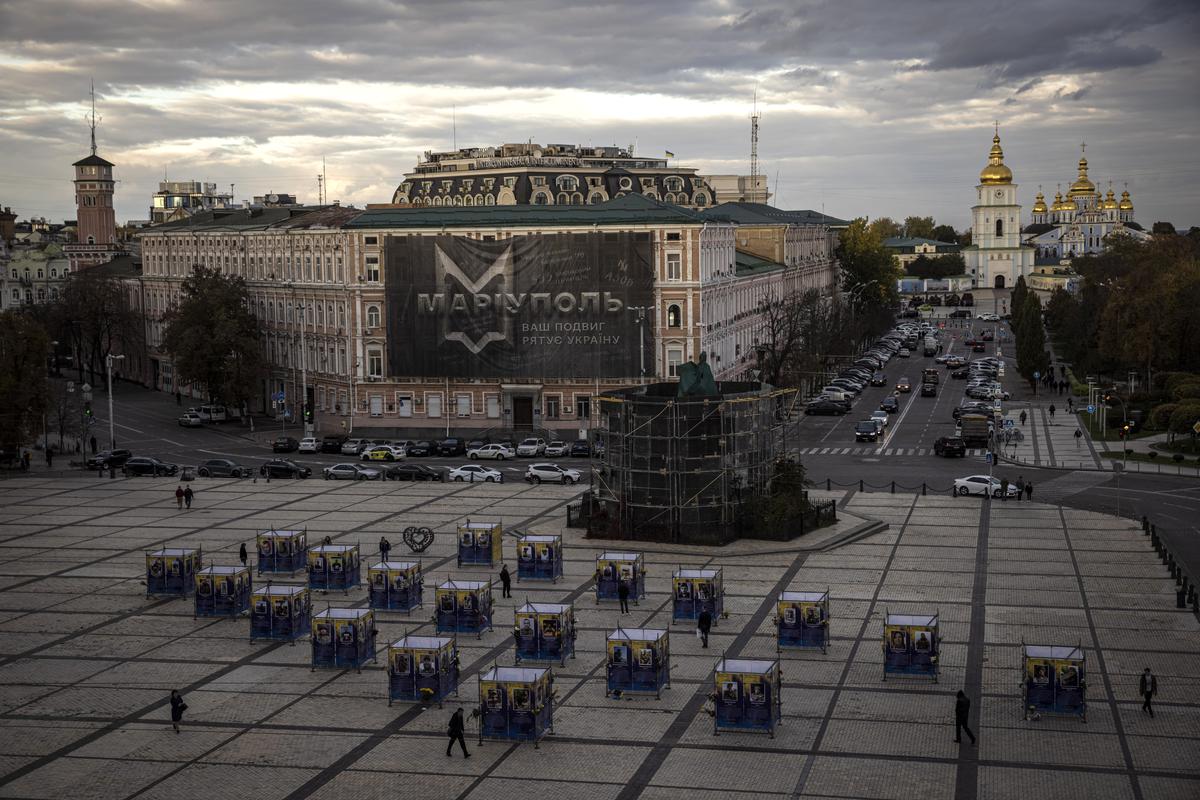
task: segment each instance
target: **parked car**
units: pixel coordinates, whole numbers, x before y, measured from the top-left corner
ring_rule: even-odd
[[[277,437],[272,444],[272,451],[276,453],[285,453],[297,451],[299,446],[299,442],[295,438],[283,436],[285,437]]]
[[[807,415],[835,415],[842,416],[849,412],[848,406],[844,403],[828,399],[817,399],[807,404],[804,413]]]
[[[896,390],[900,392],[907,393],[911,392],[911,384],[908,378],[904,377],[899,380],[896,385]]]
[[[192,412],[186,412],[178,418],[178,425],[182,427],[203,427],[203,421],[199,414]]]
[[[517,455],[521,457],[536,457],[544,455],[546,444],[545,440],[533,437],[524,439],[517,447],[516,450]]]
[[[339,434],[323,436],[320,451],[324,453],[340,454],[342,446],[349,437]]]
[[[854,430],[856,442],[864,441],[871,442],[876,442],[880,434],[880,429],[877,423],[871,419],[857,422]]]
[[[950,313],[950,318],[967,318],[969,319],[971,315],[969,310],[965,309],[958,309]]]
[[[386,468],[385,474],[388,479],[395,480],[428,481],[442,481],[444,477],[444,471],[421,464],[409,462]]]
[[[895,396],[887,396],[880,402],[880,409],[890,414],[899,412],[899,402]]]
[[[871,375],[870,382],[870,386],[883,386],[887,384],[887,377],[885,373],[881,372],[876,372]]]
[[[902,358],[909,358],[911,354],[909,348],[905,347],[898,351],[898,356]]]
[[[476,449],[468,450],[467,455],[468,460],[492,459],[497,460],[504,460],[516,457],[516,452],[510,447],[502,443],[484,444]]]
[[[435,454],[435,446],[430,440],[419,440],[409,445],[406,450],[408,456],[417,457],[427,457]]]
[[[556,482],[566,485],[577,483],[580,479],[581,475],[578,470],[560,467],[556,464],[548,463],[536,463],[530,465],[525,474],[525,480],[531,483],[537,484],[545,481]]]
[[[131,451],[126,449],[115,449],[111,450],[103,450],[95,454],[85,462],[87,469],[98,469],[102,467],[108,469],[124,465],[133,455]]]
[[[464,481],[475,482],[503,482],[503,474],[498,470],[477,465],[471,464],[451,469],[447,474],[447,479],[460,482]]]
[[[570,457],[582,457],[586,458],[591,456],[592,449],[586,439],[577,439],[571,445],[569,451]]]
[[[344,441],[341,447],[341,454],[346,455],[358,455],[365,448],[371,444],[369,440],[361,438],[352,438]]]
[[[323,475],[326,480],[382,480],[384,474],[381,470],[351,462],[332,465],[323,469]]]
[[[466,447],[463,440],[455,437],[448,437],[441,440],[437,443],[437,451],[438,455],[451,457],[466,454]]]
[[[311,468],[299,464],[293,461],[282,459],[272,459],[260,466],[259,474],[266,477],[301,478],[309,478],[312,473]]]
[[[173,476],[177,474],[179,469],[177,464],[165,462],[155,458],[144,457],[132,457],[125,461],[122,467],[122,474],[128,476],[146,475],[157,476]]]
[[[314,437],[305,437],[299,441],[298,451],[302,453],[316,453],[320,451],[320,441]]]
[[[958,437],[939,437],[934,444],[934,453],[939,456],[946,457],[965,457],[967,448],[964,441]]]
[[[566,456],[569,451],[569,445],[565,442],[561,440],[553,440],[546,445],[544,453],[546,457],[552,457],[557,458]]]
[[[466,445],[467,451],[476,450],[491,442],[486,438],[470,439]]]
[[[201,477],[227,477],[240,478],[249,477],[251,470],[229,459],[210,459],[200,464],[197,469],[197,474]]]
[[[971,494],[986,495],[999,498],[1001,494],[1001,479],[984,475],[974,475],[954,480],[954,490],[957,495],[964,496]],[[1015,485],[1010,483],[1007,488],[1007,497],[1014,497],[1018,494]]]
[[[363,450],[359,458],[363,461],[396,461],[405,458],[405,451],[393,445],[375,445]]]

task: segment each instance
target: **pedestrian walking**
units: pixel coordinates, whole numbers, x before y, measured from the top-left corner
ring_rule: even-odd
[[[1156,676],[1153,675],[1149,667],[1146,667],[1139,681],[1139,690],[1143,698],[1142,710],[1148,713],[1153,718],[1152,698],[1157,692],[1157,683]]]
[[[22,455],[22,460],[23,470],[27,472],[30,470],[31,464],[31,454],[29,450],[25,450]]]
[[[177,508],[182,510],[183,504],[184,492],[181,485],[176,488],[175,496],[177,503]]]
[[[1067,399],[1069,413],[1074,413],[1074,409],[1073,398],[1069,397]]]
[[[1053,420],[1054,414],[1056,409],[1054,404],[1052,402],[1049,406],[1048,411],[1050,419]]]
[[[179,724],[182,720],[184,711],[186,711],[188,707],[184,701],[182,696],[178,690],[172,690],[170,695],[171,717],[173,729],[178,735],[180,732]]]
[[[508,569],[507,564],[502,564],[499,576],[502,588],[502,598],[511,598],[511,589],[512,579],[511,574]]]
[[[1000,483],[1000,495],[1002,500],[1007,500],[1007,493],[1009,486],[1009,482],[1007,477],[1002,477]]]
[[[52,468],[53,452],[51,448],[47,447],[45,451],[45,457],[46,463],[48,468]]]
[[[248,558],[248,554],[246,546],[244,542],[240,544],[239,553],[239,558],[243,567],[247,567]]]
[[[1019,475],[1017,480],[1015,484],[1018,492],[1017,497],[1018,501],[1021,500],[1024,493],[1025,486],[1025,482],[1023,476]]]
[[[191,508],[194,496],[194,492],[190,485],[184,489],[183,496],[185,502],[186,508],[190,509]]]
[[[1032,480],[1026,483],[1025,490],[1026,500],[1031,502],[1033,491],[1033,485]]]
[[[1025,425],[1027,418],[1027,414],[1025,410],[1021,410],[1019,417],[1020,424],[1023,426]]]
[[[1075,441],[1076,446],[1078,449],[1080,441],[1082,437],[1082,433],[1081,429],[1077,428],[1073,434]]]
[[[93,456],[97,451],[97,441],[95,436],[90,436],[90,449]]]
[[[175,397],[177,404],[177,406],[181,406],[181,393],[177,390],[175,393]]]
[[[958,690],[955,705],[955,719],[956,733],[955,742],[961,742],[961,735],[964,730],[970,739],[972,746],[976,746],[976,737],[968,725],[971,702],[963,690]]]
[[[706,609],[699,614],[697,621],[697,630],[700,636],[702,643],[702,648],[708,649],[709,634],[712,624],[712,613]]]
[[[446,752],[446,757],[451,757],[453,744],[457,741],[459,743],[465,758],[469,758],[471,755],[467,750],[465,742],[465,731],[464,710],[460,706],[451,717],[448,725],[447,734],[449,739]]]
[[[381,536],[379,547],[380,557],[383,562],[387,562],[391,547],[390,543],[385,536]]]
[[[618,587],[617,592],[620,605],[620,613],[623,614],[629,613],[629,606],[628,602],[630,593],[630,589],[626,580],[622,579],[618,581]]]

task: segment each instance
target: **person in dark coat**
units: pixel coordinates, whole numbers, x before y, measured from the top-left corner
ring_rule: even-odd
[[[184,712],[188,707],[178,690],[172,690],[170,696],[171,718],[174,731],[178,734],[180,733],[179,724],[182,720]]]
[[[701,635],[702,647],[707,649],[708,643],[709,633],[711,629],[713,620],[711,612],[706,609],[699,614],[697,621],[697,629]]]
[[[955,712],[956,735],[955,742],[961,742],[961,734],[964,730],[970,738],[972,746],[976,746],[976,738],[968,725],[971,701],[962,690],[958,690],[956,699]]]
[[[1025,482],[1022,475],[1019,475],[1015,485],[1017,490],[1017,498],[1019,502],[1021,500],[1024,493],[1025,487]]]
[[[385,536],[381,536],[379,547],[380,556],[382,561],[387,562],[391,547],[390,543]]]
[[[1139,681],[1139,690],[1143,698],[1142,710],[1148,713],[1153,718],[1154,714],[1152,706],[1152,698],[1157,692],[1157,681],[1149,667],[1146,667]]]
[[[465,731],[464,710],[460,706],[454,713],[450,719],[447,732],[449,739],[447,747],[446,756],[451,758],[453,744],[457,741],[460,745],[465,758],[469,758],[472,755],[467,751],[465,741]]]
[[[183,496],[186,506],[189,510],[191,508],[193,499],[195,494],[193,490],[190,485],[184,489]]]
[[[89,441],[91,452],[94,456],[97,451],[97,441],[95,436],[91,436]]]
[[[1026,483],[1025,490],[1026,500],[1031,502],[1033,491],[1033,485],[1032,480]]]
[[[244,542],[240,544],[239,556],[242,566],[245,567],[247,566],[248,558],[248,554],[246,546]]]
[[[630,591],[627,580],[618,580],[618,587],[617,592],[620,605],[620,613],[623,614],[629,613],[629,601]]]
[[[502,598],[507,598],[511,597],[511,588],[512,580],[511,575],[506,564],[502,564],[499,576],[502,588]]]
[[[1009,482],[1007,477],[1002,477],[1000,481],[1000,495],[1002,500],[1006,501],[1008,494]]]
[[[175,498],[177,502],[177,508],[181,510],[183,506],[184,490],[183,492],[182,486],[177,486],[175,494]]]

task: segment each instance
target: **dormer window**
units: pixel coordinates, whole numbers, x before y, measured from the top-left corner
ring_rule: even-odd
[[[621,177],[619,183],[619,185],[622,190],[630,190],[632,187],[632,180],[628,177]]]

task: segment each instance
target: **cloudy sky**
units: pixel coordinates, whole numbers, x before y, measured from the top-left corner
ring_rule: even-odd
[[[55,219],[74,218],[70,163],[86,154],[88,81],[94,77],[100,114],[99,153],[118,165],[117,219],[146,218],[151,195],[164,177],[234,184],[239,199],[275,190],[315,201],[321,158],[326,159],[331,197],[349,203],[388,202],[397,183],[425,149],[450,149],[455,119],[459,146],[519,141],[629,145],[654,156],[671,149],[679,162],[710,172],[748,172],[750,101],[756,89],[761,120],[760,159],[781,207],[823,209],[839,217],[922,214],[964,228],[996,119],[1027,213],[1039,184],[1049,193],[1072,180],[1082,140],[1099,186],[1128,184],[1143,225],[1163,218],[1184,226],[1200,223],[1200,4],[1192,0],[687,0],[556,2],[549,0],[232,0],[0,0],[0,205]]]

